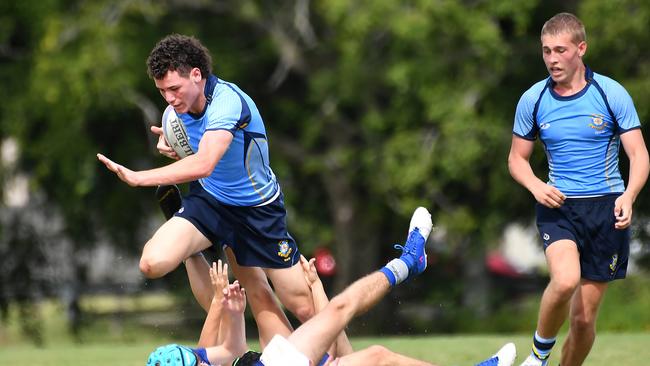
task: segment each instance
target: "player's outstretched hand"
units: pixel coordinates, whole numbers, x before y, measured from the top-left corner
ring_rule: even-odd
[[[223,289],[223,297],[222,301],[225,309],[233,314],[240,314],[244,312],[246,306],[246,302],[245,289],[240,287],[239,283],[236,279],[233,284],[228,285],[227,287]]]
[[[212,282],[214,296],[213,301],[221,301],[224,295],[224,290],[229,286],[228,271],[228,263],[222,263],[221,258],[217,262],[213,262],[209,272],[210,272],[211,284]]]
[[[134,187],[139,185],[139,178],[138,173],[131,170],[127,168],[122,165],[116,163],[105,156],[99,153],[97,155],[98,160],[105,164],[106,167],[111,171],[115,173],[118,177],[120,179],[129,185]]]
[[[161,154],[175,160],[179,160],[179,157],[173,149],[167,142],[164,136],[162,128],[157,126],[151,126],[151,132],[158,135],[158,142],[156,147]]]
[[[301,266],[303,270],[304,277],[310,288],[316,283],[320,281],[315,265],[315,258],[311,258],[309,261],[301,254],[300,260]]]

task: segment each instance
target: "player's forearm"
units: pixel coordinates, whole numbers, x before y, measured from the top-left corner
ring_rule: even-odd
[[[211,304],[202,329],[198,344],[199,347],[212,347],[218,345],[219,331],[222,320],[222,315],[223,305],[219,299],[214,299]]]
[[[642,189],[647,181],[650,170],[650,165],[647,152],[644,148],[644,152],[639,153],[630,158],[630,164],[628,184],[625,193],[631,195],[633,203]]]
[[[139,173],[138,186],[150,186],[174,184],[185,183],[209,176],[214,169],[214,165],[197,155],[192,155],[165,166],[153,169],[141,171]]]
[[[224,337],[223,346],[237,357],[246,352],[247,348],[245,329],[244,313],[234,314],[229,313],[224,315],[223,323],[224,327]]]
[[[528,190],[532,192],[535,185],[539,184],[544,182],[535,175],[530,165],[529,161],[522,158],[516,157],[509,157],[508,163],[509,171],[514,180]]]
[[[206,348],[206,353],[210,364],[215,365],[231,365],[234,360],[238,357],[242,356],[247,350],[245,347],[243,351],[229,349],[223,345],[219,345],[214,347]]]
[[[244,354],[246,350],[239,352],[239,350],[233,350],[229,349],[223,345],[213,346],[214,347],[205,348],[208,360],[211,365],[231,365],[234,360]],[[203,365],[203,363],[200,364]]]
[[[328,305],[329,301],[321,281],[320,280],[312,283],[311,289],[314,305],[314,309],[317,314],[324,309]]]
[[[354,352],[353,348],[349,340],[345,331],[341,331],[337,337],[335,343],[335,349],[336,355],[331,354],[332,356],[339,357],[347,355]]]

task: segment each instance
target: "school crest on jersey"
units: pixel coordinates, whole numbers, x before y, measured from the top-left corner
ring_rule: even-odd
[[[604,119],[604,115],[600,114],[592,114],[591,117],[591,123],[589,123],[589,127],[596,130],[596,131],[600,131],[604,130],[607,126],[607,122]]]
[[[278,244],[278,256],[285,259],[284,260],[285,262],[288,261],[291,254],[293,250],[289,245],[288,240],[281,240]]]

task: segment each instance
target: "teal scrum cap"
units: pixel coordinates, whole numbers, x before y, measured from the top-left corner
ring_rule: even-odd
[[[197,357],[193,351],[190,348],[176,344],[171,344],[159,347],[150,354],[148,359],[147,366],[197,366]]]

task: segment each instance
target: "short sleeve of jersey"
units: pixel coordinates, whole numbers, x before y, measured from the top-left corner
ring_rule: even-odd
[[[537,128],[534,124],[534,120],[533,115],[535,106],[546,83],[546,79],[535,84],[522,95],[517,105],[514,121],[513,134],[528,140],[535,140],[537,136]]]
[[[208,359],[207,354],[207,352],[205,348],[197,348],[195,349],[191,349],[199,356],[200,360],[199,361],[204,363],[208,365],[212,365],[211,364]]]
[[[595,76],[596,80],[603,89],[611,109],[615,117],[621,133],[640,127],[640,121],[632,99],[623,86],[614,80],[600,75]]]
[[[330,357],[329,353],[325,353],[321,360],[319,361],[318,366],[324,366],[326,364]]]
[[[206,130],[227,130],[233,132],[242,124],[244,112],[246,109],[244,102],[238,93],[226,86],[224,86],[212,102],[207,111],[208,115],[208,121],[206,126]]]

